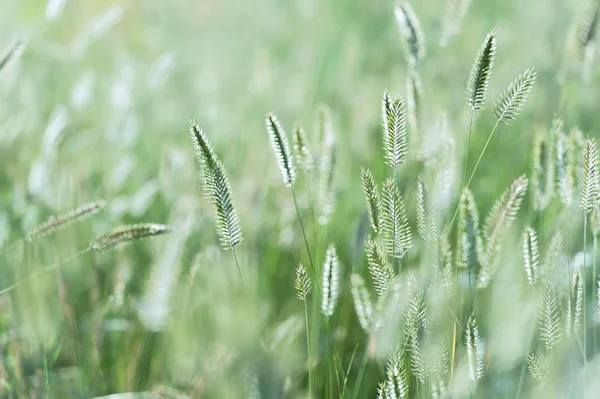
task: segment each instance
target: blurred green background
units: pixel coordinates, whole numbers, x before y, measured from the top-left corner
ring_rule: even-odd
[[[336,242],[346,276],[353,266],[363,270],[364,204],[359,167],[368,165],[379,178],[386,174],[381,158],[380,100],[384,89],[404,94],[408,70],[391,0],[259,0],[139,1],[5,0],[0,3],[0,48],[7,50],[19,40],[23,53],[0,72],[0,239],[7,247],[0,256],[0,289],[85,248],[91,238],[120,224],[143,222],[168,223],[178,228],[172,236],[135,244],[107,254],[86,254],[0,297],[0,390],[5,397],[90,397],[128,391],[151,391],[198,397],[236,397],[248,387],[243,376],[249,359],[273,381],[261,383],[264,397],[301,397],[306,388],[304,348],[301,306],[293,290],[294,267],[307,260],[289,191],[283,187],[264,126],[264,113],[274,111],[290,134],[293,122],[301,122],[314,142],[317,108],[324,103],[330,108],[336,137],[335,210],[327,228],[320,231],[318,259],[322,259],[326,242]],[[480,208],[485,211],[517,176],[529,172],[533,133],[548,127],[555,116],[563,117],[567,130],[576,125],[591,136],[597,131],[598,75],[595,69],[589,81],[561,85],[558,80],[568,34],[579,7],[578,1],[473,1],[459,32],[446,47],[439,46],[445,0],[412,2],[425,34],[428,53],[417,69],[424,87],[419,131],[411,132],[411,162],[399,171],[413,221],[415,177],[425,164],[417,155],[439,144],[442,119],[455,141],[455,172],[461,176],[470,113],[465,100],[465,83],[477,50],[489,30],[497,29],[498,50],[489,92],[489,104],[527,66],[538,69],[538,81],[520,117],[508,127],[500,127],[472,184]],[[210,206],[204,198],[187,125],[192,117],[204,128],[229,173],[245,239],[238,251],[249,289],[239,286],[230,254],[219,249]],[[110,203],[99,216],[30,245],[10,245],[48,217],[101,197]],[[340,337],[339,350],[346,366],[357,343],[364,343],[346,287],[333,327]],[[473,165],[496,119],[489,109],[477,114],[469,160]],[[363,381],[359,397],[374,397],[382,368],[372,364]],[[307,205],[310,191],[302,190],[301,203]],[[452,188],[454,199],[460,190],[460,177]],[[262,344],[256,347],[253,334],[260,333]]]

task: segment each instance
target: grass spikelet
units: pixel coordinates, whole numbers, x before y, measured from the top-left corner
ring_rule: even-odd
[[[351,291],[357,315],[361,326],[365,332],[370,332],[373,325],[373,307],[370,295],[363,279],[359,274],[355,273],[351,275]]]
[[[231,250],[236,246],[243,241],[243,237],[240,226],[238,216],[233,199],[231,187],[223,164],[219,161],[217,161],[213,176],[212,186],[210,189],[210,197],[215,208],[216,222],[216,226],[222,247],[227,250]]]
[[[437,256],[438,272],[441,276],[444,289],[449,295],[453,295],[454,289],[455,279],[452,259],[453,255],[451,247],[447,237],[444,234],[439,241],[437,251]]]
[[[554,183],[555,179],[554,174],[554,151],[556,147],[551,141],[551,138],[543,134],[538,134],[534,140],[533,157],[533,163],[531,179],[532,191],[535,210],[544,210],[548,205],[554,194]]]
[[[442,33],[440,41],[440,45],[444,47],[448,44],[451,38],[460,32],[461,25],[465,17],[471,2],[471,0],[447,0],[446,3],[443,15],[442,24]]]
[[[415,70],[411,70],[407,77],[406,88],[406,100],[407,118],[410,129],[413,134],[419,131],[419,117],[423,91],[420,78],[418,74]]]
[[[557,193],[560,200],[564,206],[569,208],[573,205],[574,189],[575,182],[571,167],[570,158],[571,160],[570,142],[569,138],[563,133],[559,132],[557,135],[555,144],[556,148],[555,155],[555,161]]]
[[[393,179],[389,178],[384,184],[383,205],[383,237],[388,254],[395,258],[399,259],[403,257],[412,245],[412,239],[407,217],[403,201]]]
[[[384,92],[382,103],[383,145],[384,155],[386,163],[393,168],[405,161],[407,155],[408,135],[407,131],[406,108],[404,100],[401,96],[393,98],[391,98],[388,92]]]
[[[216,167],[217,157],[211,144],[202,128],[191,120],[190,122],[190,132],[194,145],[195,152],[199,163],[202,169],[204,181],[204,184],[211,184],[213,171]]]
[[[422,175],[419,175],[417,182],[417,231],[425,242],[431,243],[436,241],[438,236],[436,223],[432,211],[426,186]]]
[[[103,251],[110,250],[122,244],[140,240],[146,238],[167,234],[172,230],[169,226],[161,224],[149,223],[144,223],[140,224],[137,224],[122,226],[102,235],[90,242],[90,249],[98,251]]]
[[[591,67],[595,54],[595,43],[596,39],[598,22],[600,14],[600,3],[596,0],[584,0],[581,8],[572,27],[571,31],[567,40],[564,62],[562,66],[561,75],[562,79],[569,77],[579,73],[587,80],[591,71]]]
[[[468,270],[472,270],[478,265],[478,255],[482,249],[482,243],[479,228],[479,216],[474,198],[470,190],[465,188],[461,197],[459,208],[459,218],[457,234],[456,259],[457,266]]]
[[[561,231],[559,229],[553,236],[546,250],[546,254],[540,274],[540,277],[547,278],[545,277],[551,276],[558,262],[560,255],[562,251],[563,239]]]
[[[558,298],[556,292],[550,284],[546,284],[544,288],[542,301],[541,305],[539,325],[539,335],[541,340],[549,351],[561,340],[560,322],[560,315],[558,307]]]
[[[106,202],[101,200],[85,204],[60,216],[52,216],[46,221],[35,228],[26,235],[25,240],[30,242],[38,238],[52,234],[74,222],[82,220],[97,213],[106,206]]]
[[[336,249],[334,245],[331,243],[326,252],[326,257],[323,269],[322,286],[322,303],[321,310],[324,315],[328,317],[332,316],[336,307],[340,289],[339,276],[340,273],[339,268],[339,261]]]
[[[467,355],[469,366],[469,375],[475,387],[477,384],[483,375],[483,353],[480,335],[476,320],[473,314],[471,314],[467,322],[466,329],[465,344],[467,351]]]
[[[322,226],[327,224],[334,209],[335,195],[334,179],[335,175],[336,154],[335,139],[332,125],[331,114],[328,108],[321,106],[317,115],[317,152],[319,163],[318,199],[319,209],[319,222]]]
[[[529,354],[526,358],[527,365],[530,372],[533,377],[541,381],[543,381],[547,378],[549,373],[547,365],[535,354]]]
[[[270,113],[265,116],[265,122],[267,130],[283,179],[284,184],[289,187],[293,186],[296,176],[295,169],[291,152],[289,146],[288,139],[282,126],[277,118],[274,114]]]
[[[493,106],[494,113],[498,120],[498,123],[503,123],[508,125],[510,121],[515,119],[518,115],[530,92],[535,82],[536,76],[535,68],[527,69],[527,70],[517,77],[508,87],[498,99]]]
[[[409,396],[409,389],[406,371],[404,367],[404,361],[402,353],[397,347],[389,357],[386,369],[387,379],[386,396],[383,397],[387,399],[390,398],[407,399]]]
[[[424,383],[427,371],[425,366],[421,348],[421,338],[428,334],[429,322],[424,300],[415,275],[411,274],[408,278],[408,291],[407,295],[409,302],[406,310],[405,321],[405,326],[406,348],[410,356],[410,360],[411,370],[414,376]]]
[[[229,180],[223,164],[217,157],[204,131],[196,124],[192,122],[190,125],[190,132],[192,137],[197,158],[202,170],[203,182],[205,195],[208,200],[215,208],[215,223],[222,247],[227,250],[231,250],[240,243],[242,242],[243,238]]]
[[[308,275],[306,270],[302,264],[299,264],[296,270],[295,287],[297,294],[298,299],[305,301],[309,294],[311,290],[311,281]]]
[[[408,49],[408,56],[409,64],[414,67],[416,63],[420,61],[425,56],[425,46],[424,35],[419,21],[414,11],[408,2],[403,2],[405,3],[395,6],[395,14],[401,35],[406,42]]]
[[[527,227],[523,236],[523,258],[525,271],[527,275],[528,284],[533,285],[538,281],[539,261],[540,256],[537,235],[536,231],[532,227]]]
[[[295,123],[293,131],[293,150],[295,162],[301,170],[307,172],[311,170],[313,166],[313,159],[312,154],[309,148],[305,132],[303,128],[297,123]]]
[[[388,258],[383,249],[377,242],[369,237],[366,242],[365,248],[370,273],[377,295],[384,298],[395,278],[395,273],[392,266],[388,260]]]
[[[584,301],[583,294],[584,290],[582,278],[580,270],[577,270],[574,275],[568,302],[569,303],[568,316],[566,329],[568,337],[574,337],[578,334],[582,324],[583,310]]]
[[[485,288],[489,283],[495,271],[496,266],[505,234],[514,221],[519,210],[528,185],[528,179],[523,175],[514,181],[508,189],[503,193],[490,212],[486,219],[484,226],[484,234],[486,241],[484,252],[480,258],[482,262],[482,269],[479,277],[478,288]]]
[[[362,168],[362,178],[369,220],[373,229],[376,234],[380,234],[382,231],[382,221],[381,217],[382,209],[382,203],[378,188],[375,182],[373,175],[369,169]]]
[[[6,67],[11,64],[12,61],[19,57],[22,52],[23,48],[23,44],[19,41],[15,42],[8,51],[0,60],[0,73]]]
[[[584,153],[584,169],[581,194],[581,208],[585,213],[589,213],[600,201],[600,172],[598,168],[598,154],[596,142],[594,139],[587,139],[586,141]]]
[[[495,30],[491,30],[486,37],[477,54],[468,79],[466,90],[467,102],[473,111],[483,109],[484,105],[485,97],[489,83],[494,62],[496,50],[496,35]]]

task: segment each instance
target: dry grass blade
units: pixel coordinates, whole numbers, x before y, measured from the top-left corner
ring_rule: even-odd
[[[336,249],[334,245],[331,243],[326,252],[326,257],[323,269],[322,284],[322,301],[321,310],[324,315],[328,317],[332,316],[337,305],[337,301],[339,296],[340,286],[339,277],[340,279],[339,261]]]
[[[291,187],[295,180],[296,175],[291,152],[289,146],[288,139],[278,119],[274,114],[271,113],[266,115],[265,122],[270,139],[283,179],[285,185]]]
[[[534,285],[538,281],[539,267],[539,258],[540,258],[538,241],[536,232],[532,227],[527,227],[523,236],[523,256],[524,266],[529,284]]]
[[[383,147],[385,160],[388,165],[393,168],[405,161],[408,152],[407,148],[408,144],[408,137],[406,115],[406,108],[404,100],[401,96],[391,98],[388,92],[385,91],[382,102],[382,122],[384,131],[383,134]]]
[[[370,295],[363,279],[359,274],[355,273],[351,275],[351,291],[358,319],[361,326],[365,332],[371,331],[373,324],[373,307]]]
[[[483,109],[484,105],[485,97],[489,83],[494,62],[496,50],[496,33],[493,29],[486,37],[477,54],[468,79],[466,88],[467,102],[473,111]]]
[[[369,220],[373,229],[376,234],[380,234],[382,231],[382,222],[381,218],[382,208],[382,204],[380,194],[372,174],[369,169],[362,168],[362,178]]]
[[[106,206],[106,202],[101,200],[89,203],[75,209],[59,216],[52,216],[45,222],[38,226],[26,235],[25,240],[30,242],[37,238],[49,235],[65,227],[74,222],[82,220],[97,213]]]
[[[517,77],[508,87],[493,106],[494,113],[497,118],[499,123],[509,124],[510,121],[516,118],[527,98],[535,82],[536,76],[535,68],[528,69]]]
[[[587,139],[586,141],[584,153],[584,165],[581,198],[581,207],[584,212],[587,213],[591,212],[593,208],[600,203],[600,173],[598,163],[598,152],[596,142],[594,139]]]
[[[90,244],[90,248],[97,251],[104,251],[112,249],[122,244],[140,240],[146,238],[167,234],[172,230],[169,226],[163,224],[147,223],[140,224],[137,224],[122,226],[102,235],[94,240]]]
[[[469,375],[475,387],[483,375],[483,350],[479,330],[474,316],[472,313],[467,321],[465,343],[467,351],[467,355],[469,366]]]
[[[311,290],[311,280],[302,264],[299,264],[296,270],[295,287],[297,294],[298,299],[305,301]]]
[[[405,3],[395,6],[395,16],[402,36],[405,40],[408,47],[409,62],[412,67],[425,56],[425,44],[424,35],[419,21],[414,11],[408,2],[403,2]]]

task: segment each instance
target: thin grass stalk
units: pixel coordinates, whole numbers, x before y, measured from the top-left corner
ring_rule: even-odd
[[[26,283],[31,281],[41,275],[47,272],[54,270],[63,265],[92,250],[93,248],[89,247],[70,256],[64,260],[42,269],[24,279],[21,280],[1,290],[0,291],[0,296],[5,294],[22,285]]]
[[[586,300],[587,300],[586,291],[586,274],[585,270],[586,266],[586,258],[587,236],[587,214],[588,213],[584,212],[583,251],[583,270],[581,275],[583,287],[583,310],[582,314],[583,318],[583,350],[584,370],[587,365],[587,348],[586,344],[587,334]],[[584,393],[585,391],[585,387],[587,384],[587,371],[584,374]]]
[[[235,248],[233,247],[231,248],[233,257],[242,285],[244,284],[243,276],[242,275],[241,270],[238,259],[236,253]]]
[[[305,321],[305,325],[307,341],[307,355],[308,371],[309,389],[309,393],[308,397],[311,399],[312,397],[312,365],[310,345],[310,338],[308,318],[308,312],[306,300],[303,301],[304,309]]]
[[[303,237],[307,251],[312,272],[316,274],[316,270],[313,261],[304,227],[297,202],[295,191],[293,185],[290,185],[290,189],[292,194],[294,204],[297,216],[301,229]],[[318,285],[318,279],[316,279],[317,283]]]

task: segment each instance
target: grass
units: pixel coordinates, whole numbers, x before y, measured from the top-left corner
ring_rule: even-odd
[[[299,398],[422,397],[598,397],[596,342],[598,309],[596,257],[599,197],[597,138],[598,77],[593,56],[598,3],[500,2],[435,1],[397,6],[391,1],[340,0],[291,2],[276,1],[130,2],[103,0],[48,2],[7,1],[0,6],[0,397],[100,397]]]

